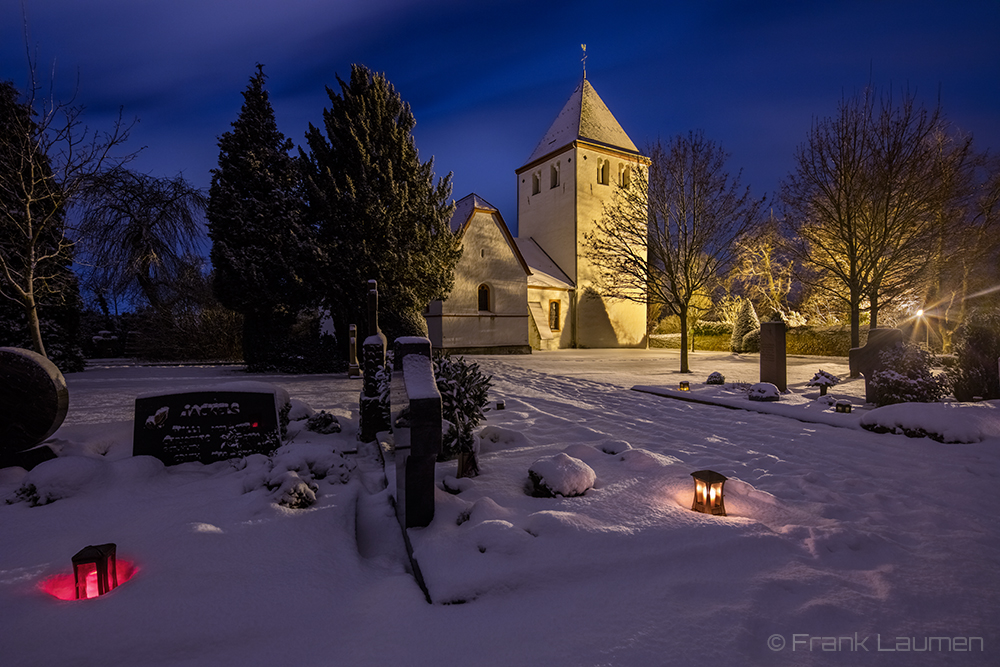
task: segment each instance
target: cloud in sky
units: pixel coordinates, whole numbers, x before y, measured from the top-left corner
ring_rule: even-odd
[[[580,43],[588,44],[587,76],[636,144],[701,128],[732,154],[731,170],[740,170],[756,193],[773,192],[791,167],[793,150],[804,138],[813,118],[834,114],[838,100],[868,84],[909,88],[927,106],[940,99],[947,116],[959,127],[975,135],[978,147],[1000,149],[1000,45],[1000,4],[993,1],[847,0],[836,2],[740,1],[644,3],[502,1],[370,0],[366,2],[317,0],[177,0],[167,3],[126,0],[25,0],[30,37],[43,82],[56,62],[57,93],[64,99],[76,88],[90,126],[106,127],[119,108],[142,120],[133,133],[134,146],[147,146],[135,167],[161,175],[183,174],[195,184],[207,187],[217,159],[216,138],[230,127],[242,102],[241,94],[258,61],[264,65],[280,128],[299,145],[310,121],[318,124],[327,100],[324,86],[337,87],[335,75],[348,76],[353,61],[384,72],[414,109],[421,157],[434,156],[437,173],[454,172],[456,199],[474,190],[499,207],[510,224],[516,221],[514,169],[519,168],[580,80]],[[20,3],[9,2],[0,11],[0,77],[24,86],[26,66]]]

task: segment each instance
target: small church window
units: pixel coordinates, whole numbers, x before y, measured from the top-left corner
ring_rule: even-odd
[[[536,195],[540,193],[540,186],[541,176],[540,172],[536,172],[532,174],[532,194]]]
[[[490,290],[489,286],[485,284],[481,284],[478,288],[478,311],[491,311],[490,305]]]
[[[550,189],[559,186],[560,167],[558,162],[550,166]]]
[[[630,187],[631,177],[631,167],[623,164],[619,164],[619,183],[621,187],[626,188]]]
[[[609,161],[601,159],[598,159],[598,184],[602,184],[606,185],[609,184]]]
[[[549,328],[553,331],[560,331],[560,301],[550,301],[549,306]]]

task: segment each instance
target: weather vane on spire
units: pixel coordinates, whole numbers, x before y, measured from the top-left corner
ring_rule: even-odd
[[[586,80],[586,60],[587,56],[586,51],[586,44],[580,44],[583,52],[583,56],[581,60],[583,64],[583,79]]]

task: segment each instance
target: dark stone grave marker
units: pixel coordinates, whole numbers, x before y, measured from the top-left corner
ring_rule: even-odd
[[[136,398],[134,427],[133,456],[151,455],[170,465],[193,461],[207,463],[254,454],[271,455],[281,444],[278,413],[274,393],[216,390]]]
[[[760,333],[760,382],[772,383],[782,392],[787,391],[787,373],[785,324],[781,322],[762,322]]]
[[[362,346],[362,363],[363,387],[359,402],[360,406],[358,437],[361,442],[374,442],[378,432],[389,430],[379,399],[378,376],[379,368],[385,366],[387,341],[378,324],[378,301],[377,282],[370,279],[368,294],[369,334]]]
[[[41,462],[56,457],[48,446],[36,447],[58,430],[66,416],[69,400],[65,379],[57,367],[43,356],[26,349],[4,347],[0,349],[0,467],[19,466],[29,469]]]
[[[855,377],[859,374],[865,377],[866,402],[873,402],[871,391],[870,378],[875,371],[880,370],[884,367],[880,357],[881,352],[889,348],[903,343],[903,334],[899,329],[891,328],[869,330],[867,341],[863,347],[853,348],[849,351],[849,366],[851,375]]]
[[[403,529],[428,526],[434,515],[434,484],[435,464],[442,447],[442,400],[436,386],[431,358],[431,343],[427,338],[403,337],[396,340],[394,357],[395,361],[391,387],[392,422],[396,473],[396,510],[398,519]]]

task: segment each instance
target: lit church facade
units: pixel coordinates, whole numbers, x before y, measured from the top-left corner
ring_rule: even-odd
[[[587,80],[583,79],[523,166],[516,170],[518,236],[513,238],[499,211],[473,193],[457,202],[451,228],[462,235],[464,251],[456,271],[456,286],[447,300],[432,303],[425,315],[433,346],[457,353],[511,353],[568,348],[646,347],[646,303],[602,297],[597,289],[598,269],[585,257],[586,236],[594,227],[617,188],[629,187],[645,176],[648,163]]]

